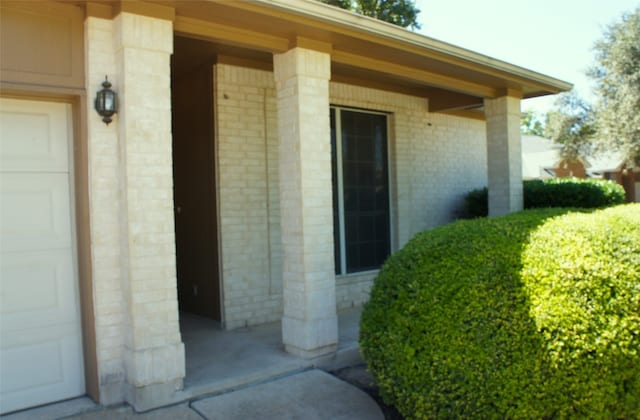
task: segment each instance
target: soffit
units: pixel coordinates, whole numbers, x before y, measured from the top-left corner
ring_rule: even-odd
[[[393,86],[413,94],[453,92],[452,97],[461,99],[460,104],[453,104],[451,109],[467,108],[470,102],[515,92],[525,98],[557,93],[572,88],[568,83],[463,49],[381,22],[309,0],[248,0],[244,1],[210,0],[196,1],[153,0],[139,4],[154,3],[173,8],[175,12],[174,28],[177,34],[208,40],[216,45],[218,53],[230,56],[236,55],[245,60],[253,60],[263,66],[270,66],[271,54],[286,51],[302,39],[329,44],[332,49],[332,76],[334,80],[368,80],[370,85],[379,85],[392,90]],[[111,2],[99,0],[100,3],[126,6],[127,2]]]
[[[345,65],[378,71],[382,74],[413,78],[420,85],[428,85],[431,74],[437,79],[442,75],[446,80],[438,80],[429,85],[442,88],[453,89],[459,92],[488,97],[496,96],[506,89],[520,90],[525,98],[563,91],[571,87],[567,83],[514,66],[422,36],[364,17],[313,2],[296,0],[286,3],[293,5],[285,10],[282,1],[256,1],[206,2],[176,2],[176,29],[191,19],[205,20],[210,23],[245,31],[248,39],[254,36],[264,35],[260,48],[276,52],[287,49],[298,36],[331,44],[333,48],[333,61]],[[397,39],[372,33],[381,28],[401,39]],[[306,14],[321,11],[331,15],[332,22],[325,16]],[[474,85],[482,85],[494,91],[473,89]],[[311,10],[293,10],[294,6],[307,7]],[[460,88],[458,81],[470,86]],[[456,54],[448,54],[446,49],[452,49]],[[402,36],[411,40],[403,43]]]

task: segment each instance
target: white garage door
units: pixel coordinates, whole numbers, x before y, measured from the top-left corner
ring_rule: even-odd
[[[69,149],[71,134],[70,106],[66,104],[0,98],[0,413],[77,396],[85,394],[78,290],[73,237],[74,230]]]

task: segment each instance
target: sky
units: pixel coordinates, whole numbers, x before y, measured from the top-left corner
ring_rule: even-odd
[[[606,27],[621,17],[624,12],[631,11],[640,6],[640,0],[415,0],[416,5],[421,11],[418,19],[422,26],[418,32],[445,42],[468,49],[572,83],[580,96],[592,102],[596,99],[592,91],[592,83],[584,73],[594,62],[593,44],[602,37]],[[524,100],[521,109],[545,112],[553,107],[554,96]]]

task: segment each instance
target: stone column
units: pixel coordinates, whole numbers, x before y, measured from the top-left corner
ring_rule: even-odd
[[[493,99],[484,99],[486,121],[488,172],[488,186],[489,194],[488,198],[489,216],[498,216],[522,210],[523,206],[521,145],[520,124],[521,115],[520,108],[520,98],[515,96],[505,96]]]
[[[283,341],[287,352],[306,358],[312,358],[336,351],[338,341],[334,266],[330,129],[329,105],[330,54],[300,47],[296,47],[286,52],[274,56],[274,70],[277,92],[279,140],[281,231],[283,250],[283,289],[284,311],[282,322]]]
[[[185,356],[179,328],[176,276],[173,201],[170,71],[170,57],[173,47],[173,30],[171,21],[122,12],[114,20],[115,61],[119,92],[118,133],[121,165],[120,188],[122,196],[120,207],[121,218],[120,226],[123,296],[127,310],[124,343],[124,359],[127,386],[124,397],[138,410],[148,409],[170,400],[172,393],[182,388],[182,381],[185,374]]]

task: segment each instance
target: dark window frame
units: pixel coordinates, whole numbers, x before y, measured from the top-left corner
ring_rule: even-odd
[[[377,270],[392,251],[392,226],[391,183],[389,117],[388,113],[332,105],[330,109],[331,129],[332,167],[335,266],[337,275],[354,274]]]

